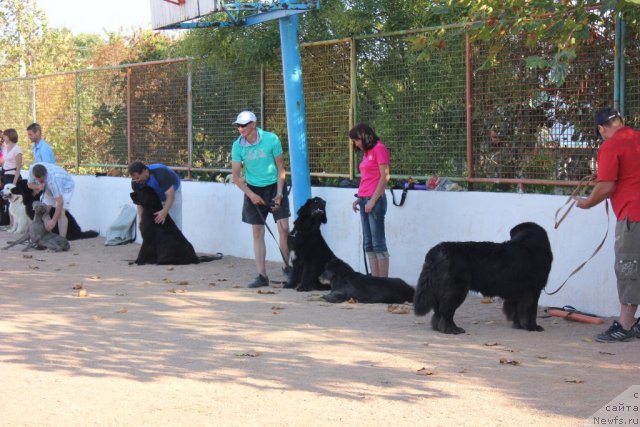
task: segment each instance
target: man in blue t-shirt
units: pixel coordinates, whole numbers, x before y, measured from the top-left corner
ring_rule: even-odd
[[[181,231],[182,229],[182,207],[181,184],[180,178],[173,170],[162,164],[156,164],[146,165],[139,161],[135,161],[128,166],[128,172],[132,179],[132,188],[134,191],[146,186],[152,188],[156,193],[160,199],[163,205],[163,209],[155,213],[155,222],[162,225],[169,214]],[[138,215],[142,215],[142,207],[137,204]]]
[[[54,154],[50,146],[42,137],[42,127],[37,123],[33,123],[27,127],[28,136],[32,143],[32,152],[35,164],[41,162],[51,164],[56,164]]]
[[[265,264],[266,256],[266,247],[264,239],[266,218],[270,212],[277,224],[279,236],[279,244],[286,264],[283,268],[286,274],[288,268],[289,250],[287,244],[287,238],[289,231],[288,219],[290,215],[288,197],[284,194],[285,186],[285,172],[282,146],[278,137],[273,133],[265,131],[257,127],[255,113],[248,111],[242,111],[234,123],[240,135],[232,145],[232,169],[233,181],[245,195],[241,221],[252,225],[254,250],[256,266],[259,274],[249,287],[254,288],[269,285]],[[241,176],[243,165],[245,174]]]

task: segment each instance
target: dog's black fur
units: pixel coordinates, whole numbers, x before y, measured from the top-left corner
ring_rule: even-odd
[[[465,333],[464,329],[457,326],[453,319],[456,310],[464,301],[469,290],[480,292],[483,296],[497,296],[504,299],[503,310],[508,320],[512,321],[514,328],[535,331],[544,330],[536,322],[537,310],[540,293],[546,285],[553,258],[552,252],[546,231],[540,226],[530,221],[513,227],[510,232],[511,240],[502,243],[486,242],[444,242],[435,246],[427,253],[417,286],[414,301],[414,310],[416,315],[423,316],[433,309],[434,313],[431,322],[432,328],[443,333],[452,334]]]
[[[293,230],[289,234],[287,242],[292,255],[293,261],[286,288],[294,288],[298,291],[327,290],[328,286],[321,284],[318,278],[323,272],[328,261],[336,257],[327,244],[322,235],[320,229],[321,225],[327,222],[326,211],[326,203],[321,197],[309,198],[298,211]]]
[[[25,205],[27,214],[32,221],[34,217],[33,202],[40,200],[41,192],[34,195],[32,190],[28,188],[26,179],[21,179],[11,191],[14,194],[18,194],[23,196],[23,202]],[[69,241],[81,239],[97,237],[100,234],[96,231],[92,230],[83,231],[71,213],[67,209],[65,213],[68,223],[66,237]],[[58,227],[56,223],[52,231],[54,233],[58,233]]]
[[[352,267],[340,259],[336,258],[327,263],[324,272],[321,276],[321,280],[328,280],[332,289],[330,293],[321,297],[325,300],[332,303],[339,303],[352,299],[360,303],[401,303],[413,301],[414,293],[414,288],[399,278],[385,278],[370,276],[354,271]]]
[[[198,256],[192,245],[186,238],[168,214],[163,224],[156,224],[154,213],[162,210],[162,204],[158,196],[152,188],[146,186],[131,193],[130,197],[135,204],[142,206],[141,233],[143,241],[137,258],[134,262],[139,265],[148,264],[193,264],[221,259],[221,255],[215,256]]]

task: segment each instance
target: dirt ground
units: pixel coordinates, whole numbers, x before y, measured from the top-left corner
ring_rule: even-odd
[[[255,277],[254,261],[229,257],[214,262],[187,266],[129,266],[127,260],[135,259],[139,246],[104,247],[102,238],[73,242],[70,253],[23,252],[17,247],[4,252],[0,280],[0,426],[170,425],[175,426],[323,426],[580,425],[607,402],[632,385],[639,383],[640,340],[616,344],[597,344],[590,337],[608,327],[575,323],[556,318],[540,318],[544,333],[512,330],[502,315],[500,303],[482,304],[479,297],[471,295],[457,313],[456,320],[468,333],[452,337],[430,331],[428,317],[416,317],[411,313],[391,313],[386,305],[330,304],[317,300],[321,292],[303,293],[277,288],[246,289],[246,284]],[[278,264],[269,264],[271,279],[283,280]],[[13,236],[0,231],[2,244]]]

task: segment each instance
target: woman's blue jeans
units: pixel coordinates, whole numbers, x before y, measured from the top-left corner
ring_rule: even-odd
[[[377,201],[370,213],[365,213],[365,205],[371,199],[368,197],[360,197],[358,201],[361,219],[363,234],[363,243],[364,249],[369,257],[388,258],[389,256],[386,243],[385,228],[385,217],[387,209],[387,201],[386,194],[383,194]]]

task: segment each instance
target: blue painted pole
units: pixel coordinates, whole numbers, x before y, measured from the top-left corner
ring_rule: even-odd
[[[298,20],[297,14],[289,17],[279,19],[282,55],[282,62],[289,147],[293,200],[293,208],[294,214],[311,196],[310,173],[309,174],[306,121],[301,58],[297,34]]]

